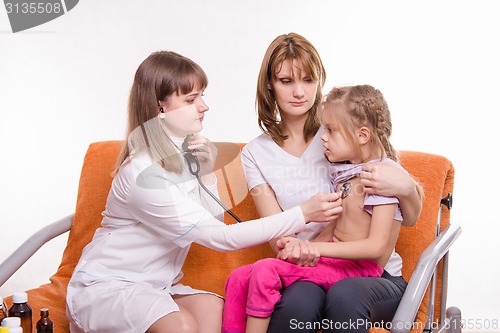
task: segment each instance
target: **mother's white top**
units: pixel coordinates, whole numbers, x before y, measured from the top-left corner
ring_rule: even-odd
[[[267,184],[273,189],[277,200],[282,209],[287,209],[294,206],[299,205],[318,193],[329,193],[331,184],[329,171],[331,163],[324,157],[324,149],[320,138],[324,128],[320,128],[311,141],[306,149],[300,157],[293,156],[285,151],[267,134],[262,134],[249,142],[242,150],[242,161],[249,188],[249,190],[261,184]],[[297,238],[311,240],[320,233],[326,225],[325,223],[309,223],[304,230],[296,234]],[[401,276],[402,258],[394,251],[384,269],[393,276]]]

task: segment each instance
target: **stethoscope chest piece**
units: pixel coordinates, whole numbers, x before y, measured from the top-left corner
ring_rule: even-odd
[[[345,199],[349,194],[352,186],[350,182],[346,182],[341,186],[340,191],[340,195],[341,199]]]

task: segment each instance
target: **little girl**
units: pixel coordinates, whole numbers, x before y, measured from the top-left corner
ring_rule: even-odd
[[[332,191],[341,193],[343,213],[330,223],[313,244],[320,257],[315,266],[309,267],[301,267],[286,261],[289,256],[297,240],[291,237],[282,238],[278,243],[278,259],[268,258],[239,268],[232,272],[226,284],[226,298],[223,320],[223,333],[248,332],[266,332],[275,305],[281,298],[280,290],[299,280],[312,282],[327,290],[339,280],[350,277],[379,277],[383,272],[383,268],[394,251],[394,247],[398,236],[402,218],[397,198],[366,194],[358,176],[362,169],[362,164],[372,161],[386,161],[397,164],[397,155],[389,140],[392,129],[390,114],[384,96],[376,89],[367,85],[335,88],[328,94],[323,104],[321,119],[324,131],[321,137],[325,150],[325,156],[331,164],[330,170]]]

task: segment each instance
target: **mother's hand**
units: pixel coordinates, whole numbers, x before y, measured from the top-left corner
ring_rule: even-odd
[[[419,184],[402,168],[392,163],[382,162],[368,163],[363,165],[363,170],[360,174],[361,179],[360,182],[364,187],[366,193],[375,194],[385,196],[393,196],[398,198],[403,216],[403,226],[413,226],[418,220],[422,207],[422,190]]]
[[[292,237],[281,237],[277,242],[277,249],[279,250],[277,254],[277,258],[288,262],[293,263],[299,266],[315,266],[319,260],[320,256],[319,250],[314,243],[306,240],[302,240]]]
[[[406,197],[415,191],[416,183],[406,171],[397,165],[389,162],[371,162],[363,164],[363,171],[360,173],[361,183],[364,187],[366,193],[384,196]]]

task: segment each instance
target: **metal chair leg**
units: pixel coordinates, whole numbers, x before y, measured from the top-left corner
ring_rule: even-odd
[[[454,307],[449,307],[446,311],[446,316],[449,321],[449,326],[447,330],[447,333],[460,333],[462,332],[461,321],[461,313],[460,308],[452,306]]]

